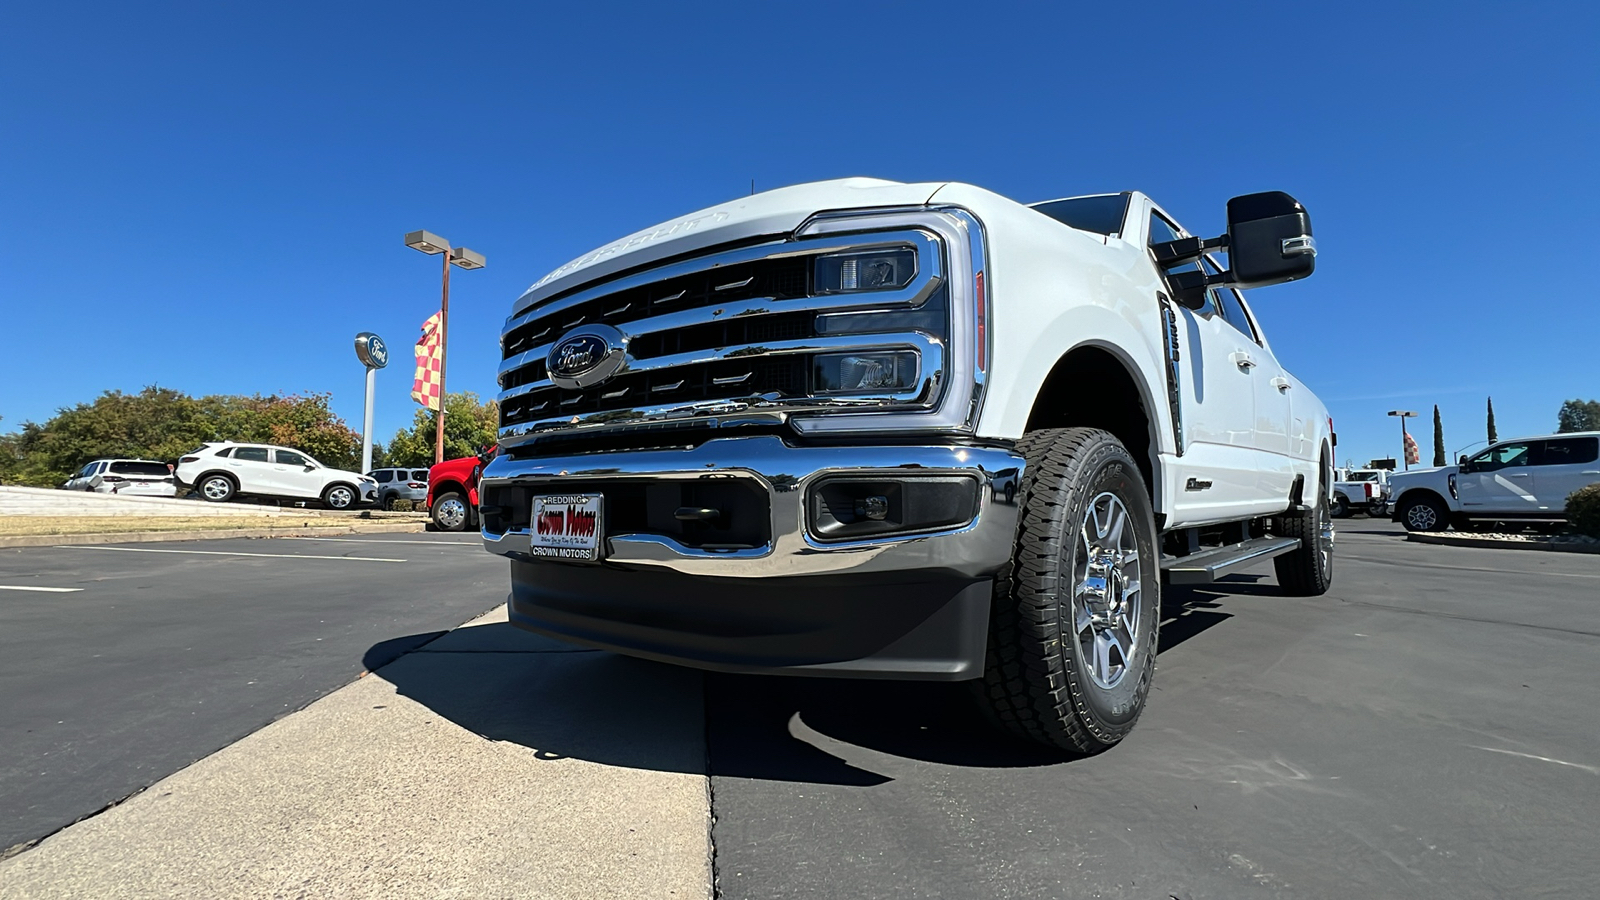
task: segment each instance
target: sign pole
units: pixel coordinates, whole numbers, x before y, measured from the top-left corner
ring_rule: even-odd
[[[438,376],[439,396],[439,407],[436,413],[435,465],[444,461],[444,424],[446,393],[445,379],[447,354],[447,331],[450,273],[452,252],[447,248],[442,255],[444,261],[442,281],[441,315],[439,333],[439,359],[440,363]]]
[[[388,354],[386,346],[380,337],[370,332],[362,332],[355,337],[355,348],[358,359],[366,369],[362,446],[362,473],[372,470],[372,458],[376,370],[387,366]]]
[[[362,474],[372,470],[374,401],[376,368],[368,367],[366,371],[364,416],[363,425]]]

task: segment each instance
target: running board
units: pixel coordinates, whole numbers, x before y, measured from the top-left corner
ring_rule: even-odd
[[[1183,557],[1162,556],[1161,566],[1169,582],[1175,584],[1200,584],[1213,582],[1232,569],[1278,556],[1297,549],[1302,545],[1299,538],[1261,537],[1230,545],[1203,550]]]

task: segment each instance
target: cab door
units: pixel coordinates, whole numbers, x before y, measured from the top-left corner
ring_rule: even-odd
[[[1254,397],[1254,415],[1251,431],[1254,445],[1258,451],[1259,489],[1282,504],[1290,498],[1295,474],[1294,461],[1301,456],[1299,444],[1295,439],[1304,428],[1294,428],[1291,391],[1293,384],[1265,341],[1238,291],[1231,288],[1213,289],[1213,302],[1224,321],[1241,334],[1240,364],[1249,366]]]
[[[280,494],[291,497],[310,498],[319,497],[323,486],[323,474],[318,466],[307,457],[295,451],[275,448],[273,452],[273,479]]]
[[[234,448],[226,464],[231,472],[237,477],[242,493],[258,493],[271,495],[277,493],[268,456],[269,451],[266,447],[240,446]]]
[[[1191,309],[1168,299],[1177,324],[1181,432],[1184,446],[1183,477],[1175,487],[1174,505],[1182,520],[1192,522],[1217,521],[1273,512],[1273,502],[1262,491],[1260,453],[1254,434],[1255,406],[1254,370],[1260,348],[1224,319],[1211,292],[1200,309]],[[1147,245],[1181,238],[1176,226],[1154,209],[1149,213]],[[1196,269],[1193,263],[1170,270],[1175,274]]]
[[[1564,511],[1567,497],[1574,492],[1594,483],[1600,482],[1600,438],[1591,436],[1564,438],[1551,438],[1538,442],[1535,459],[1535,493],[1539,499],[1541,509],[1556,512]]]
[[[1497,445],[1480,453],[1457,473],[1457,491],[1464,511],[1472,514],[1495,513],[1523,514],[1540,512],[1540,506],[1536,491],[1533,446],[1535,442],[1521,441]]]

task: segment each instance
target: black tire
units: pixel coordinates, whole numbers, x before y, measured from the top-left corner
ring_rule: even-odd
[[[1350,516],[1350,507],[1348,502],[1344,495],[1336,493],[1332,500],[1332,505],[1330,509],[1330,515],[1334,518],[1344,518]]]
[[[238,492],[238,485],[231,476],[220,473],[211,473],[200,479],[196,486],[197,493],[205,500],[211,502],[227,502],[235,498]]]
[[[359,504],[360,494],[357,488],[346,483],[339,482],[329,485],[322,494],[322,501],[325,506],[331,509],[342,510],[353,509]]]
[[[438,531],[455,532],[464,531],[471,524],[472,518],[471,509],[466,497],[460,493],[452,491],[437,496],[430,512],[430,517]]]
[[[1441,499],[1431,495],[1409,496],[1401,505],[1398,511],[1398,518],[1408,532],[1429,531],[1445,531],[1450,522],[1450,512]]]
[[[384,495],[380,503],[381,508],[385,511],[393,511],[398,497],[396,493],[389,493]]]
[[[985,672],[979,688],[994,719],[1011,732],[1054,747],[1085,754],[1108,750],[1129,733],[1142,712],[1153,677],[1159,626],[1160,578],[1153,510],[1143,478],[1133,458],[1114,436],[1098,429],[1070,428],[1029,432],[1017,446],[1028,461],[1021,488],[1019,528],[1010,562],[995,580]],[[1100,611],[1079,606],[1079,582],[1100,584],[1117,598],[1114,606]],[[1121,559],[1131,547],[1137,558],[1102,566],[1100,578],[1092,575],[1094,560]],[[1125,647],[1116,677],[1109,677],[1111,649]],[[1106,534],[1089,522],[1091,507],[1106,525]],[[1137,593],[1126,591],[1129,569],[1138,576]],[[1092,550],[1086,543],[1088,527],[1101,534]],[[1119,506],[1123,526],[1114,526]]]
[[[1320,498],[1320,491],[1315,507],[1305,511],[1278,516],[1276,532],[1279,536],[1300,538],[1300,548],[1274,558],[1275,573],[1282,591],[1293,596],[1317,596],[1326,593],[1333,581],[1333,555],[1334,543],[1331,511],[1327,500]]]

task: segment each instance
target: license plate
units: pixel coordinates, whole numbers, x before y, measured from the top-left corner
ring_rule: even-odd
[[[533,497],[530,555],[555,559],[594,561],[599,559],[602,536],[602,512],[603,494],[569,494],[565,495],[537,495]]]

